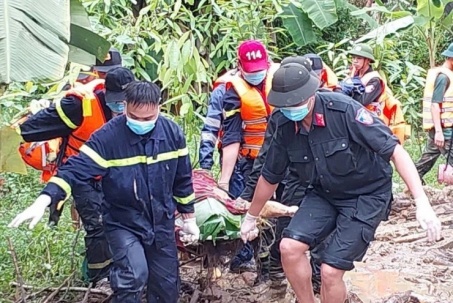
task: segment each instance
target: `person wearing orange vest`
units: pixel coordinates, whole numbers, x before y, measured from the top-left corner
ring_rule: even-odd
[[[80,148],[89,138],[93,133],[111,119],[113,115],[120,114],[117,104],[124,101],[124,90],[126,85],[135,80],[131,70],[121,67],[116,67],[122,62],[117,60],[115,65],[107,60],[103,63],[110,67],[108,74],[103,74],[106,69],[102,67],[101,76],[107,79],[96,79],[84,85],[78,86],[67,91],[65,97],[51,104],[48,108],[42,109],[19,126],[18,131],[26,142],[33,142],[44,141],[62,137],[58,158],[61,165],[70,157],[78,154]],[[93,180],[89,183],[81,185],[72,189],[75,206],[79,214],[86,232],[85,240],[88,277],[92,283],[103,281],[108,277],[111,260],[110,249],[104,234],[101,216],[101,205],[103,201],[103,196],[99,180]],[[50,223],[57,225],[64,201],[50,208]],[[31,222],[30,227],[34,226],[37,222]]]
[[[350,96],[364,106],[367,107],[375,106],[379,104],[379,99],[384,91],[385,87],[385,84],[378,72],[374,71],[371,65],[375,60],[373,53],[372,48],[366,44],[357,44],[348,52],[352,57],[352,65],[350,75],[343,83],[350,84],[345,86],[342,86],[343,92]],[[349,88],[351,84],[354,88],[350,90],[344,88]]]
[[[376,114],[392,131],[398,138],[401,144],[404,143],[406,134],[409,129],[405,122],[401,102],[395,98],[391,90],[386,84],[386,82],[378,72],[373,70],[371,65],[375,60],[371,47],[365,44],[357,44],[349,52],[352,57],[352,67],[350,75],[346,80],[341,83],[342,91],[363,105],[370,111]]]
[[[432,168],[441,154],[445,155],[449,151],[452,140],[453,114],[453,43],[441,54],[446,57],[443,65],[428,70],[423,99],[423,126],[424,130],[428,131],[428,137],[426,145],[422,155],[416,164],[418,172],[422,180],[425,174],[429,172]],[[453,158],[450,154],[449,160],[449,164],[453,166]]]
[[[235,199],[241,194],[244,189],[256,157],[264,140],[264,135],[267,124],[267,119],[273,110],[267,103],[267,94],[271,87],[272,75],[279,65],[271,63],[265,46],[259,40],[246,40],[239,45],[237,53],[239,72],[232,76],[222,77],[216,81],[216,85],[225,84],[225,92],[222,99],[224,117],[220,139],[221,167],[221,174],[218,182],[221,187],[232,194]],[[247,243],[239,254],[231,261],[230,270],[237,271],[246,270],[253,266],[253,248]]]
[[[240,166],[239,172],[245,183],[253,165],[253,161],[258,154],[264,139],[264,134],[267,124],[267,119],[272,111],[272,107],[267,104],[267,94],[271,87],[272,75],[279,65],[270,63],[266,48],[259,40],[248,40],[241,43],[238,48],[238,66],[240,74],[226,83],[226,91],[223,97],[223,109],[225,113],[225,119],[223,125],[221,142],[222,146],[222,167],[219,185],[229,191],[229,185],[236,163]]]

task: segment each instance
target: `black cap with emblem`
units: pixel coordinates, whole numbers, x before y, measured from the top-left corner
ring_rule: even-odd
[[[127,85],[131,82],[135,80],[133,73],[129,69],[122,67],[118,67],[111,70],[106,74],[105,83],[106,91],[105,96],[106,103],[119,102],[125,101],[125,89]]]
[[[268,97],[268,103],[275,107],[289,107],[297,105],[307,101],[312,96],[313,96],[319,87],[321,80],[312,74],[303,66],[297,63],[289,63],[284,65],[283,65],[273,74],[272,87]]]

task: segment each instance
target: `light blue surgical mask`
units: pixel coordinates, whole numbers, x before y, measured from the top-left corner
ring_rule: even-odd
[[[118,114],[122,114],[124,110],[125,106],[124,107],[124,102],[110,102],[112,103],[107,103],[105,104],[109,107],[112,112]]]
[[[256,86],[260,84],[265,78],[267,73],[267,69],[262,71],[252,73],[248,73],[242,72],[243,78],[250,84],[254,86]]]
[[[284,116],[293,121],[301,121],[308,115],[309,111],[309,106],[308,102],[305,104],[300,106],[281,108],[280,110]]]
[[[153,120],[149,121],[140,121],[133,119],[126,115],[127,119],[127,123],[126,121],[127,126],[131,129],[131,131],[138,135],[143,135],[153,130],[155,126],[157,119],[157,118]]]

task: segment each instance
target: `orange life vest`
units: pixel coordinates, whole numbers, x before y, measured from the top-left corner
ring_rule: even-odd
[[[62,138],[57,138],[46,141],[38,142],[24,142],[19,145],[19,153],[26,164],[38,170],[42,171],[41,180],[46,183],[55,173],[57,168],[56,165],[57,153],[64,152],[63,158],[63,163],[70,156],[78,154],[80,146],[87,141],[91,134],[102,126],[106,121],[102,107],[94,92],[98,90],[104,89],[104,80],[100,79],[96,79],[84,85],[80,84],[66,93],[66,96],[75,96],[82,104],[83,119],[82,124],[78,127],[74,126],[74,132],[69,136],[67,146],[65,151],[60,151],[60,146],[62,142]],[[64,122],[69,126],[73,123],[65,116],[61,108],[60,99],[56,103],[57,111]],[[27,116],[16,122],[16,126],[22,123],[29,117]]]
[[[237,111],[240,111],[241,117],[243,124],[243,144],[241,144],[240,155],[246,157],[254,159],[258,156],[259,151],[264,141],[264,137],[267,126],[267,120],[274,108],[267,103],[267,97],[271,89],[273,76],[275,72],[281,65],[276,63],[271,63],[264,81],[262,92],[251,86],[237,73],[229,78],[226,82],[227,89],[232,86],[240,98],[241,106]]]
[[[214,89],[221,84],[225,84],[231,82],[233,78],[239,75],[240,75],[240,73],[238,69],[231,69],[233,70],[229,70],[215,80],[213,85],[213,89]]]
[[[394,95],[381,76],[377,71],[373,71],[365,74],[361,79],[362,83],[366,87],[369,81],[373,78],[377,78],[381,81],[382,90],[381,94],[377,102],[373,102],[365,107],[370,111],[375,113],[392,131],[395,136],[397,136],[401,144],[403,144],[405,140],[405,137],[410,135],[410,126],[405,123],[405,121],[402,109],[402,105],[400,101],[394,97]]]
[[[104,89],[104,79],[96,79],[82,86],[77,87],[68,91],[65,96],[74,96],[82,102],[82,109],[83,117],[82,124],[78,127],[69,135],[67,147],[65,151],[65,158],[69,157],[73,155],[77,155],[81,146],[88,140],[92,133],[101,127],[107,122],[100,102],[94,92],[100,90]]]
[[[322,84],[322,88],[327,88],[325,89],[333,90],[338,87],[338,78],[336,75],[329,66],[327,66],[323,61],[323,69],[321,73],[320,77]]]

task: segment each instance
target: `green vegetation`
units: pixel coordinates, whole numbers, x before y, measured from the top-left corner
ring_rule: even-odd
[[[451,12],[440,14],[451,1],[390,1],[385,7],[377,0],[378,8],[361,10],[362,1],[324,0],[322,14],[305,4],[315,1],[265,0],[184,1],[178,0],[139,0],[133,1],[82,0],[89,15],[93,31],[103,37],[123,53],[125,66],[130,67],[138,78],[158,81],[164,87],[165,100],[164,111],[182,125],[186,134],[193,164],[197,163],[197,148],[200,138],[200,127],[206,110],[211,84],[217,75],[235,65],[235,49],[239,41],[250,38],[260,38],[268,45],[272,58],[278,61],[284,56],[309,52],[320,53],[323,58],[339,75],[343,75],[348,63],[346,53],[352,42],[362,37],[375,47],[376,68],[383,73],[395,94],[402,101],[407,121],[412,125],[413,136],[404,144],[414,160],[419,158],[426,137],[420,128],[420,112],[421,98],[427,68],[443,59],[438,55],[453,39],[451,28]],[[26,226],[13,230],[6,227],[13,217],[34,201],[43,185],[38,183],[38,172],[30,170],[28,175],[2,173],[0,180],[0,302],[14,301],[15,288],[10,287],[9,283],[17,280],[7,241],[9,237],[14,245],[24,283],[41,287],[58,285],[76,269],[76,283],[81,284],[80,268],[83,258],[83,231],[79,236],[73,231],[68,206],[64,211],[59,226],[50,230],[43,221],[31,232]],[[63,84],[74,79],[78,69],[72,66],[66,69],[65,78],[56,82],[44,82],[32,77],[23,82],[13,82],[1,89],[6,91],[0,99],[0,125],[4,125],[25,108],[32,98],[57,98]],[[411,15],[415,21],[395,32],[382,35],[381,26]],[[436,166],[424,179],[429,185],[436,186]],[[401,191],[403,186],[399,177],[394,177]],[[294,28],[295,20],[302,21]],[[381,34],[373,36],[373,31]]]

